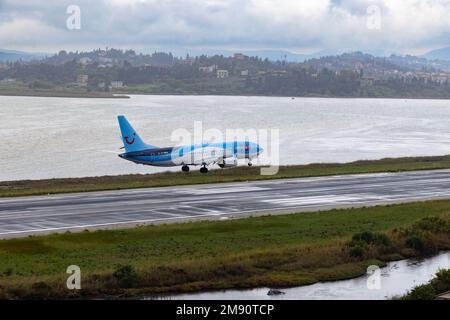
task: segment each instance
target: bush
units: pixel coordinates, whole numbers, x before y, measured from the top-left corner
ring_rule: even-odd
[[[441,269],[436,273],[435,277],[431,282],[437,293],[442,293],[450,290],[450,269],[444,270],[446,269]]]
[[[387,236],[383,234],[375,233],[368,231],[363,232],[354,234],[351,241],[347,244],[350,248],[349,255],[355,258],[360,258],[364,256],[367,250],[369,250],[369,245],[376,246],[380,245],[385,246],[389,245],[391,242]]]
[[[37,290],[48,290],[52,288],[46,283],[41,281],[42,282],[37,282],[32,285],[32,289]]]
[[[386,235],[378,233],[374,233],[369,231],[363,231],[365,232],[358,233],[354,235],[353,234],[352,241],[355,242],[363,242],[367,244],[382,245],[389,245],[391,242],[389,238]]]
[[[141,278],[132,266],[128,265],[124,266],[119,266],[113,274],[113,276],[117,281],[120,287],[127,288],[131,288],[136,287],[140,284]]]
[[[47,81],[42,81],[36,80],[29,84],[29,88],[34,89],[49,89],[53,88],[53,84],[51,82]]]
[[[352,240],[356,242],[361,241],[366,243],[370,243],[374,241],[375,236],[374,233],[373,233],[369,231],[363,231],[365,232],[358,233],[353,235]]]
[[[11,268],[9,268],[3,272],[3,276],[8,277],[12,275],[13,273],[13,269]]]
[[[412,229],[414,229],[422,231],[426,231],[434,233],[449,232],[450,230],[450,224],[446,221],[437,217],[425,217],[419,221],[414,224],[413,223]]]
[[[387,246],[391,244],[391,240],[386,235],[382,234],[377,234],[377,236],[375,240],[375,244],[378,245],[383,245]]]
[[[436,298],[436,294],[434,289],[432,285],[431,284],[427,284],[425,285],[421,285],[416,287],[408,294],[407,299],[412,300],[433,300]]]
[[[360,258],[364,256],[365,251],[363,247],[359,246],[355,246],[351,248],[349,252],[350,256],[356,258]]]
[[[423,236],[415,235],[410,235],[405,239],[405,243],[407,247],[411,248],[418,252],[422,254],[426,252],[426,247],[425,240]]]

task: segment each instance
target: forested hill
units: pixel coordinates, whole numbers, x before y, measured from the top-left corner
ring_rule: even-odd
[[[40,60],[0,64],[0,91],[26,87],[32,90],[66,90],[70,88],[88,92],[107,91],[126,93],[161,94],[208,94],[253,95],[309,96],[375,97],[450,98],[450,62],[429,60],[412,56],[403,56],[377,57],[359,52],[310,59],[303,62],[273,61],[237,53],[232,56],[192,56],[176,57],[172,53],[156,52],[149,54],[138,53],[132,50],[100,49],[87,52],[71,52],[61,51],[57,54]]]

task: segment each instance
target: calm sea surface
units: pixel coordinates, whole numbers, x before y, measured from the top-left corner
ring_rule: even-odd
[[[344,99],[253,97],[193,96],[133,96],[129,99],[89,99],[22,97],[4,97],[0,96],[0,133],[1,137],[0,170],[0,181],[9,180],[125,174],[130,173],[147,173],[169,170],[132,164],[117,157],[121,143],[116,118],[117,114],[125,114],[146,143],[160,146],[170,146],[176,143],[170,140],[174,130],[184,128],[192,132],[196,121],[202,121],[204,129],[216,128],[221,130],[241,128],[266,129],[279,129],[280,141],[279,151],[281,164],[302,164],[314,162],[343,162],[361,159],[373,159],[388,157],[450,154],[450,101],[442,100],[366,99]]]

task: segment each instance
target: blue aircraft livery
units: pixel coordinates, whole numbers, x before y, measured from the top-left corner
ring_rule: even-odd
[[[238,166],[238,159],[247,159],[250,167],[252,164],[251,160],[256,158],[263,150],[259,145],[253,142],[247,141],[220,142],[205,144],[197,144],[185,146],[173,147],[166,147],[162,148],[144,143],[144,142],[125,117],[121,114],[118,119],[122,137],[125,153],[119,154],[120,158],[139,164],[166,167],[181,166],[183,172],[188,172],[190,165],[196,166],[201,165],[200,173],[208,173],[207,165],[217,164],[222,168]]]

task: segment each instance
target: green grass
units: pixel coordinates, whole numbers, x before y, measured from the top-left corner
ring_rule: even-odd
[[[390,158],[378,160],[362,161],[347,163],[333,163],[287,166],[281,166],[277,174],[270,176],[260,175],[260,167],[239,167],[222,170],[212,170],[206,175],[200,173],[196,170],[187,174],[180,172],[168,172],[156,174],[138,175],[105,176],[97,177],[37,180],[9,181],[0,182],[0,197],[5,197],[63,193],[140,188],[195,184],[261,180],[334,175],[364,173],[409,171],[413,170],[442,169],[450,168],[450,155],[445,156],[398,158]]]
[[[74,85],[70,86],[66,85],[54,86],[47,89],[43,89],[31,88],[23,82],[17,81],[7,83],[0,83],[0,95],[9,96],[28,96],[51,97],[62,97],[85,98],[129,98],[128,96],[122,95],[113,95],[113,93],[106,92],[92,91],[88,92],[85,87],[81,87]]]
[[[324,212],[260,217],[218,222],[209,221],[141,227],[130,229],[61,234],[0,241],[0,297],[68,297],[72,295],[97,296],[125,294],[135,295],[210,289],[264,286],[287,286],[307,284],[322,280],[335,280],[361,275],[369,264],[383,265],[384,261],[413,256],[419,253],[406,246],[403,237],[410,236],[411,232],[399,231],[426,217],[439,217],[448,221],[450,217],[450,200],[443,200],[366,208],[333,210]],[[391,246],[379,248],[363,244],[364,255],[357,258],[351,257],[348,244],[354,234],[364,231],[387,233],[392,240]],[[437,250],[450,249],[450,231],[446,234],[431,228],[428,223],[421,223],[418,228],[427,245]],[[81,266],[83,291],[77,294],[64,289],[66,267],[73,264]],[[128,266],[134,271],[130,274],[139,279],[137,287],[124,287],[119,285],[114,275],[120,266]],[[42,287],[51,289],[32,289]]]

